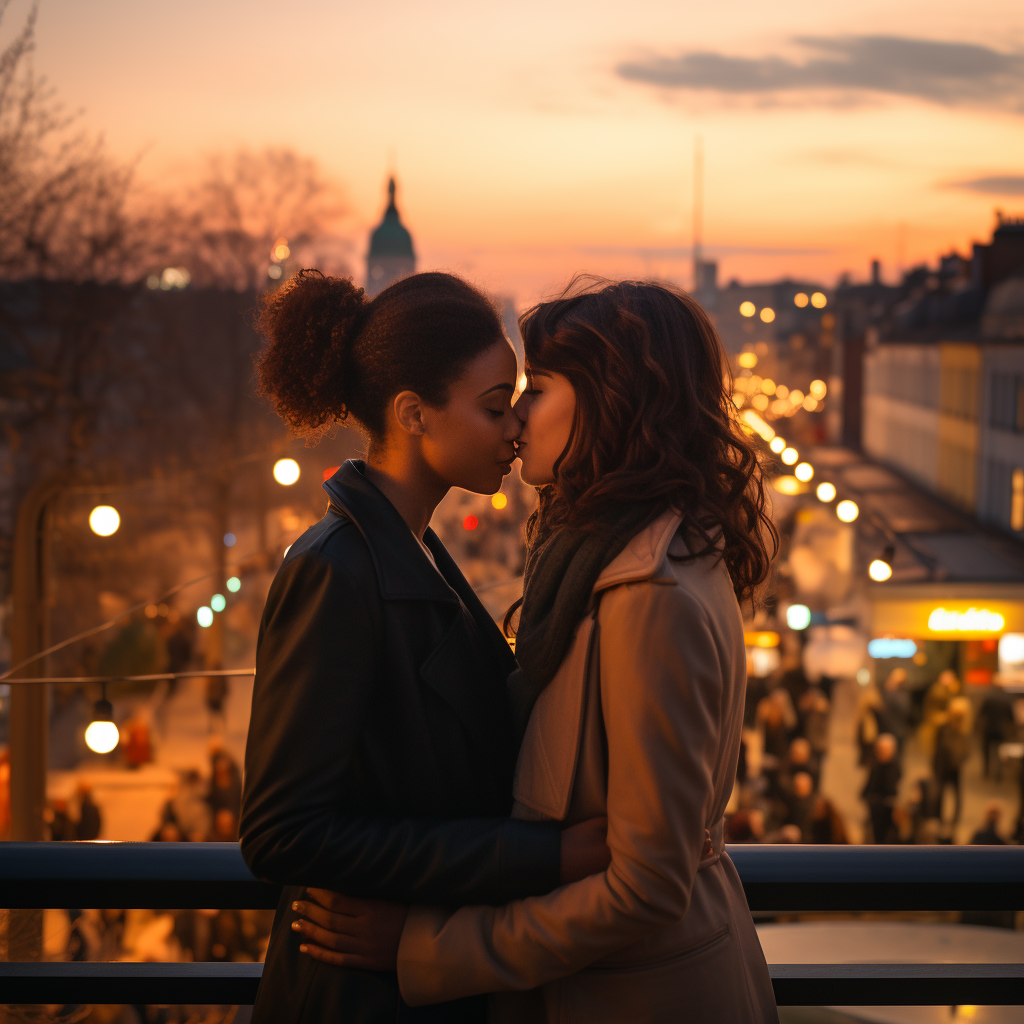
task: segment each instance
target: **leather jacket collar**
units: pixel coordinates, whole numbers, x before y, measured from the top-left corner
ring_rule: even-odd
[[[434,556],[438,567],[437,571],[425,557],[408,525],[388,499],[365,475],[365,463],[361,460],[348,460],[333,477],[324,482],[323,487],[330,499],[332,512],[348,517],[360,531],[369,549],[377,574],[381,595],[384,599],[458,602],[458,596],[442,577],[451,558],[435,533],[428,526],[423,541]]]

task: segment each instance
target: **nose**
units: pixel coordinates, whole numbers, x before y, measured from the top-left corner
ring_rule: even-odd
[[[504,426],[503,439],[510,444],[518,439],[523,429],[524,422],[513,407],[506,414],[504,418]]]
[[[518,398],[512,407],[513,411],[522,424],[525,424],[528,417],[529,411],[533,396],[523,393]]]

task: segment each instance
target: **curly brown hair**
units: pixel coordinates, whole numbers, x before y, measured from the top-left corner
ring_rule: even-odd
[[[570,441],[555,465],[555,483],[541,490],[539,505],[528,524],[527,539],[532,546],[560,527],[584,528],[601,523],[615,506],[640,501],[680,511],[693,559],[718,549],[729,571],[738,599],[750,599],[767,577],[780,540],[768,512],[766,492],[756,451],[734,422],[729,369],[717,332],[702,307],[691,296],[665,285],[630,281],[611,283],[580,276],[558,300],[539,303],[520,318],[528,371],[542,370],[562,374],[575,390],[576,408]]]
[[[386,406],[401,390],[412,389],[433,406],[444,406],[449,387],[472,357],[505,339],[501,320],[488,298],[457,276],[436,272],[415,274],[394,283],[371,300],[351,280],[326,276],[315,270],[302,270],[284,286],[263,296],[254,327],[268,340],[256,363],[259,392],[272,400],[279,414],[298,432],[316,436],[332,423],[352,418],[375,440],[386,432]]]

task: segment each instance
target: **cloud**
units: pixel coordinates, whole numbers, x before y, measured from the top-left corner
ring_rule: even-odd
[[[762,95],[797,91],[832,90],[881,93],[913,97],[948,105],[967,103],[1024,109],[1024,53],[1000,51],[983,45],[904,37],[870,36],[796,37],[792,41],[807,52],[802,62],[776,56],[738,57],[707,51],[693,51],[670,57],[656,55],[620,62],[615,71],[622,79],[670,89],[702,90],[737,95]]]
[[[963,189],[985,195],[1008,196],[1015,196],[1024,195],[1024,175],[1006,175],[985,177],[961,181],[947,183],[947,187]]]

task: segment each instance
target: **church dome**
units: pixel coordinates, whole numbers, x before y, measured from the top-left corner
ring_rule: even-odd
[[[368,258],[402,257],[408,259],[415,259],[412,238],[409,232],[402,223],[395,202],[396,185],[393,176],[388,184],[389,202],[381,222],[371,235]]]

